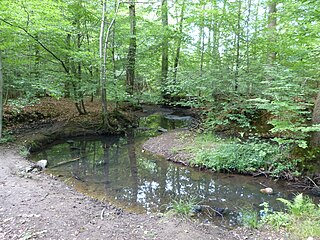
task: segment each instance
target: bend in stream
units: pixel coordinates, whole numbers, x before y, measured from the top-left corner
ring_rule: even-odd
[[[159,134],[158,129],[171,129],[187,127],[192,118],[187,116],[153,114],[140,120],[139,128],[130,130],[126,136],[107,136],[96,138],[79,138],[60,141],[55,144],[32,156],[33,160],[47,159],[49,163],[49,170],[55,175],[60,176],[73,183],[78,190],[101,200],[105,200],[124,208],[140,212],[149,212],[166,211],[173,201],[192,199],[196,202],[209,207],[209,209],[228,212],[225,223],[230,226],[237,223],[237,214],[244,209],[259,209],[259,205],[266,200],[273,209],[281,208],[281,203],[275,199],[281,197],[292,199],[292,192],[285,186],[268,179],[231,174],[220,174],[207,171],[201,171],[169,162],[162,158],[142,151],[141,144],[150,137]],[[267,195],[260,193],[261,184],[274,188],[275,194]],[[215,218],[209,211],[203,218],[221,222],[221,218]]]

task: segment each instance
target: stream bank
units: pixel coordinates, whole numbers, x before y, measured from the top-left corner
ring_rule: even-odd
[[[0,239],[103,239],[219,239],[291,239],[283,232],[276,232],[265,229],[260,231],[237,228],[230,231],[212,224],[207,224],[198,220],[191,221],[173,217],[166,217],[155,214],[139,214],[126,211],[107,202],[98,201],[76,191],[72,185],[68,185],[58,178],[44,172],[36,172],[26,173],[25,169],[30,163],[24,158],[19,155],[20,145],[0,145],[0,152],[0,233]],[[17,135],[21,144],[26,140],[33,141],[39,130],[45,136],[51,133],[50,128],[43,126],[40,130],[36,127]],[[60,136],[62,128],[55,124],[55,136]],[[41,137],[36,140],[42,142]]]

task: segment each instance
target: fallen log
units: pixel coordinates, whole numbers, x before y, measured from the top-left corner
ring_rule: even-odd
[[[60,162],[50,168],[60,167],[60,166],[68,164],[74,162],[78,161],[82,158],[77,158],[73,159],[65,161]]]

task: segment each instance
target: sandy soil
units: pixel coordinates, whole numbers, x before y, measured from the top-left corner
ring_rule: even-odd
[[[189,165],[190,158],[192,160],[193,155],[187,151],[184,151],[193,143],[194,139],[193,140],[194,133],[184,130],[176,130],[174,131],[168,132],[148,140],[143,144],[143,149],[152,153],[163,156],[168,160],[183,164],[184,165]]]

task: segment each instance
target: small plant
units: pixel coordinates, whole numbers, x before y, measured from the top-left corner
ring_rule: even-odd
[[[177,215],[186,216],[190,216],[196,203],[195,199],[188,199],[186,200],[180,199],[178,200],[173,200],[171,204],[170,204],[168,208],[170,209],[168,213],[172,213]]]
[[[285,227],[289,225],[291,220],[290,215],[286,213],[282,212],[275,212],[271,210],[268,203],[265,202],[260,205],[261,206],[264,208],[262,212],[261,210],[262,216],[260,222],[262,224],[268,224],[277,229],[278,231],[281,227]]]
[[[301,193],[295,197],[293,201],[290,201],[286,199],[280,198],[276,199],[278,200],[285,204],[288,209],[288,212],[293,215],[298,216],[300,216],[304,214],[311,214],[316,210],[316,206],[309,197],[303,196],[303,194]]]
[[[13,142],[15,140],[14,137],[13,137],[11,132],[5,131],[4,131],[1,139],[0,140],[0,144],[11,142]]]
[[[29,149],[26,147],[24,146],[20,148],[19,152],[22,157],[28,157],[30,153]]]
[[[259,227],[259,223],[258,214],[256,211],[252,210],[245,210],[241,212],[239,219],[242,225],[246,227],[251,228],[257,229]]]

